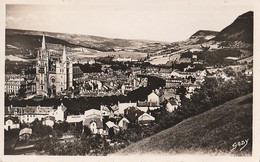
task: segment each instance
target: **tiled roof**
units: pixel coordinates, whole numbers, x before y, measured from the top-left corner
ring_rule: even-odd
[[[24,128],[19,132],[19,136],[20,136],[24,134],[32,134],[32,129],[30,128]]]
[[[43,121],[50,120],[55,121],[55,117],[53,116],[47,116],[42,119]]]
[[[89,127],[92,122],[96,122],[98,130],[99,129],[103,129],[103,125],[102,121],[100,117],[94,117],[90,118],[85,118],[83,121],[83,126],[88,126]]]
[[[135,107],[130,107],[124,110],[125,117],[129,120],[129,121],[133,123],[137,121],[138,117],[142,115],[144,112],[143,112],[137,108]]]
[[[107,124],[106,125],[108,128],[117,127],[117,125],[114,125],[116,124],[110,121],[109,121],[105,123]]]
[[[18,117],[14,117],[8,116],[9,117],[5,117],[5,122],[8,120],[12,120],[14,124],[19,124],[19,120]]]
[[[74,66],[73,69],[73,74],[79,74],[83,73],[83,72],[79,66]]]
[[[156,119],[154,117],[146,113],[143,113],[142,115],[138,117],[138,121],[153,121]]]
[[[89,109],[91,110],[86,110],[84,114],[85,117],[95,115],[101,115],[101,111],[96,109]]]

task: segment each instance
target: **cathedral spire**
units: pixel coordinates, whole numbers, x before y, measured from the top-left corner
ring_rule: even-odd
[[[46,49],[45,42],[45,35],[43,33],[42,44],[42,50],[45,50]]]
[[[64,64],[66,61],[66,48],[64,44],[63,48],[62,61]]]

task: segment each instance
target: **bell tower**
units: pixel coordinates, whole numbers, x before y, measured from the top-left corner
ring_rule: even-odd
[[[37,58],[36,69],[36,93],[37,95],[41,95],[45,96],[47,95],[48,79],[47,72],[48,74],[48,60],[49,62],[48,56],[49,58],[48,53],[46,48],[45,39],[45,35],[43,34],[42,42],[42,46],[38,52]]]

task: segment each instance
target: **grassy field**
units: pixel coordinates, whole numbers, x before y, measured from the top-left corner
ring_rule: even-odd
[[[249,156],[252,152],[252,94],[247,95],[228,102],[199,115],[189,118],[170,128],[143,140],[133,144],[127,147],[116,154],[122,155],[133,154],[204,154],[212,154],[210,155],[228,154],[238,156]],[[244,141],[248,140],[247,144],[239,147],[237,142]]]

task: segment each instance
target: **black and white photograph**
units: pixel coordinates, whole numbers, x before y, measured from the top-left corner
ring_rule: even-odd
[[[195,155],[245,157],[253,157],[253,102],[254,22],[255,10],[253,0],[246,3],[230,3],[230,1],[221,1],[213,3],[190,1],[129,1],[79,1],[79,3],[64,0],[57,3],[5,3],[5,10],[3,78],[4,85],[3,96],[4,121],[2,126],[4,155],[9,156],[15,155],[32,156],[107,156],[154,155],[162,156]]]

